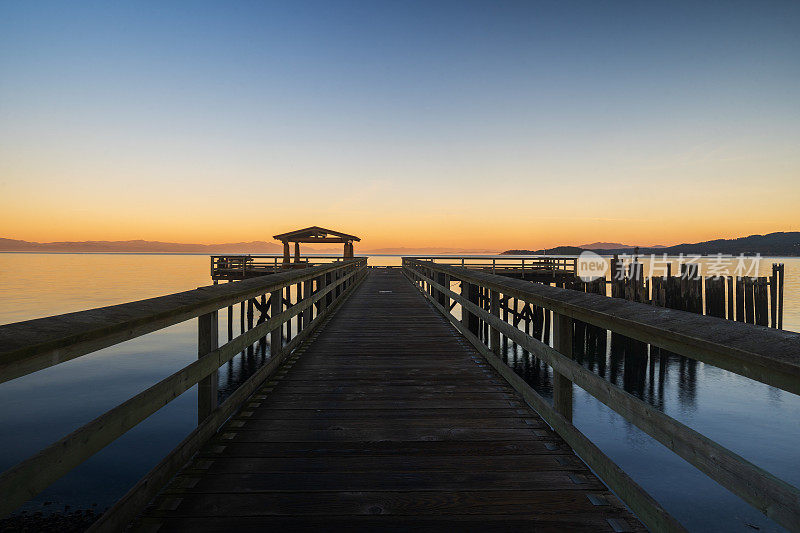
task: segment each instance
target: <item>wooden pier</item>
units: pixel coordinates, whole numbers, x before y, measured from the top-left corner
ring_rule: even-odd
[[[148,510],[139,524],[145,531],[158,524],[166,531],[195,531],[268,528],[343,530],[493,529],[514,527],[559,530],[632,531],[644,528],[519,396],[412,286],[398,270],[375,269],[327,324],[316,340],[299,349],[174,480]]]
[[[471,256],[414,256],[418,260],[434,261],[440,264],[451,265],[529,281],[548,283],[554,282],[561,283],[575,281],[577,257],[530,257],[526,258]],[[342,260],[344,258],[322,255],[296,256],[294,262],[287,261],[287,256],[265,254],[255,255],[211,255],[211,276],[214,281],[233,281],[266,275],[294,268],[301,268],[320,265]]]
[[[0,516],[9,513],[197,383],[198,426],[92,526],[93,531],[120,531],[131,525],[146,531],[256,529],[285,526],[293,529],[484,530],[534,529],[538,530],[683,531],[682,526],[573,424],[572,390],[577,385],[721,485],[790,530],[800,530],[800,491],[582,366],[571,357],[577,333],[588,326],[709,364],[794,394],[800,394],[800,334],[527,281],[478,268],[405,258],[401,268],[369,268],[364,258],[344,259],[326,264],[300,266],[148,300],[0,326],[0,383],[189,320],[198,319],[198,359],[0,475]],[[553,402],[538,394],[498,356],[510,340],[553,369]],[[221,403],[217,389],[219,367],[258,344],[271,357]],[[552,342],[520,328],[520,303],[536,309],[553,328]],[[228,340],[221,345],[219,314],[227,315]],[[241,331],[232,335],[237,309]]]

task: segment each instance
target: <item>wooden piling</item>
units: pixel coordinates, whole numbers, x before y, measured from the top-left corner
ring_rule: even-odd
[[[755,324],[754,293],[754,280],[750,277],[745,277],[744,282],[745,290],[744,294],[745,310],[745,321],[750,324]]]
[[[270,334],[270,356],[274,357],[282,350],[283,342],[283,331],[280,325],[272,330]],[[271,314],[274,318],[283,312],[283,293],[281,288],[272,292],[270,297],[271,305]]]
[[[764,326],[769,326],[768,313],[768,298],[767,277],[759,277],[755,280],[754,293],[754,301],[755,323]]]
[[[218,371],[216,370],[198,382],[198,405],[197,416],[198,424],[202,423],[211,413],[217,407],[218,389]],[[198,359],[202,358],[211,352],[218,348],[218,312],[214,311],[198,317]]]
[[[778,271],[778,315],[777,328],[782,330],[783,318],[783,311],[784,289],[784,264],[780,264]]]
[[[568,420],[572,422],[573,410],[573,397],[572,382],[567,378],[554,370],[553,373],[553,402],[554,409]],[[554,313],[554,321],[553,342],[555,350],[568,357],[572,358],[573,334],[573,318],[561,314]]]

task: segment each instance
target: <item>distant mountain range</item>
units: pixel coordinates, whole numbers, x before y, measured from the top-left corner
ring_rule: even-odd
[[[56,242],[42,243],[11,239],[0,238],[0,251],[43,252],[115,252],[156,253],[283,253],[282,245],[273,242],[257,241],[208,245],[198,244],[188,244],[141,240],[119,241],[100,241]]]
[[[383,248],[367,250],[363,253],[407,255],[450,255],[459,254],[463,255],[470,254],[497,254],[496,250],[482,249],[467,249],[440,247],[424,247],[420,248],[406,247],[394,247],[392,248]]]
[[[597,242],[595,243],[579,245],[578,248],[585,250],[612,249],[633,249],[637,245],[628,245],[619,243]],[[652,245],[647,248],[663,248],[666,246],[658,245]]]
[[[274,242],[256,241],[205,245],[141,240],[119,241],[75,241],[40,243],[14,239],[0,238],[0,252],[70,252],[83,253],[87,252],[136,253],[193,253],[216,254],[248,254],[253,253],[280,254],[284,251],[282,245]],[[413,248],[405,247],[383,248],[363,251],[357,249],[356,253],[426,255],[451,254],[495,254],[496,250],[478,250],[438,247]],[[302,245],[300,253],[341,253],[341,247],[337,246],[318,248]]]
[[[671,255],[686,254],[712,255],[717,254],[744,255],[783,256],[800,256],[800,232],[776,232],[764,235],[754,235],[733,239],[719,239],[695,243],[687,243],[671,246],[639,247],[639,254],[667,254]],[[603,255],[622,254],[631,253],[631,247],[624,245],[619,246],[615,243],[608,243],[615,245],[608,248],[589,248],[569,246],[561,246],[547,249],[531,250],[518,249],[503,251],[503,255],[540,255],[544,254],[561,255],[577,255],[586,250],[590,249],[594,252]]]

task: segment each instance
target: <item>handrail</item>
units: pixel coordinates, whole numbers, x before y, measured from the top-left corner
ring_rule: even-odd
[[[795,394],[800,394],[800,333],[785,331],[665,308],[600,295],[553,287],[472,270],[426,262],[424,266],[435,271],[453,275],[455,279],[464,280],[553,311],[561,315],[590,324],[741,375]]]
[[[521,270],[524,274],[526,270],[535,275],[537,270],[556,273],[570,273],[575,274],[577,270],[577,256],[522,256],[518,257],[512,256],[470,256],[448,255],[431,255],[429,256],[410,256],[405,259],[435,262],[442,265],[452,265],[495,272],[500,271]]]
[[[270,362],[272,370],[298,342],[318,325],[320,321],[363,277],[366,271],[366,259],[356,259],[335,264],[270,275],[229,284],[211,286],[142,301],[0,326],[0,342],[6,349],[0,356],[5,365],[0,368],[0,382],[8,380],[192,318],[199,317],[199,359],[81,427],[0,475],[0,516],[9,513],[194,385],[216,379],[217,368],[270,333],[272,350]],[[271,312],[269,318],[220,347],[216,347],[217,310],[270,292]],[[283,289],[305,281],[308,288],[295,304],[283,311]],[[202,391],[198,391],[198,405],[211,405],[202,418],[217,420],[216,386],[211,386],[206,397],[201,398]],[[304,319],[298,323],[304,327],[288,345],[283,345],[282,325],[296,316]],[[316,318],[310,320],[315,303],[320,303]],[[317,281],[317,291],[311,292],[309,282]],[[30,327],[43,332],[32,336]],[[54,320],[54,325],[47,330],[48,320]],[[212,347],[203,348],[211,341]]]
[[[293,259],[287,263],[285,256],[268,254],[223,254],[210,256],[210,272],[213,279],[239,279],[247,277],[248,272],[259,276],[269,272],[278,272],[288,269],[293,269],[332,264],[346,260],[339,256],[308,255]]]
[[[779,523],[793,530],[800,529],[800,491],[792,486],[593,373],[571,359],[572,318],[629,336],[632,313],[642,313],[654,309],[647,305],[520,281],[464,269],[404,258],[404,269],[412,280],[429,286],[423,292],[504,375],[508,376],[509,368],[497,358],[499,333],[503,334],[552,367],[554,376],[576,384],[731,491]],[[682,340],[664,347],[699,360],[708,360],[697,355],[715,340],[715,360],[720,360],[726,346],[732,351],[751,350],[756,346],[747,342],[744,336],[713,339],[719,335],[709,331],[700,337],[696,329],[684,333],[679,326],[686,319],[701,321],[705,327],[731,323],[723,320],[667,309],[659,309],[657,315],[672,340],[683,335]],[[500,293],[552,310],[555,314],[553,322],[567,325],[568,346],[551,347],[523,332],[499,317],[498,302]],[[760,362],[771,361],[782,367],[774,381],[784,384],[784,389],[796,393],[798,360],[788,361],[786,357],[771,358],[769,340],[795,347],[794,355],[800,353],[800,335],[764,328],[754,332],[752,326],[733,323],[736,328],[758,336],[763,345],[757,355]],[[466,327],[457,322],[447,308],[436,301],[436,297],[454,300],[462,305],[462,313],[476,317],[489,325],[493,333],[490,339],[492,351]],[[625,481],[616,477],[604,480],[623,497],[627,493],[630,499],[626,501],[634,511],[653,517],[655,526],[663,517],[651,509],[638,491],[632,491]],[[554,412],[543,415],[577,451],[582,443],[568,420]],[[488,312],[463,287],[472,284],[489,289],[493,304]],[[607,468],[605,458],[589,451],[586,463],[600,473]],[[664,339],[652,333],[657,324],[646,322],[646,332],[634,338],[647,342]],[[552,409],[531,389],[524,392],[542,409]],[[765,377],[763,371],[751,372],[741,365],[739,374],[756,379]],[[450,290],[448,278],[462,281],[462,295]],[[559,410],[559,386],[555,384],[555,409]],[[626,324],[625,328],[614,328],[616,318]],[[518,379],[515,388],[527,386]],[[684,347],[683,353],[672,346]],[[738,362],[738,353],[730,358]]]
[[[0,326],[0,383],[37,371],[98,350],[205,314],[289,285],[302,282],[341,268],[348,263],[341,263],[295,270],[244,280],[236,283],[207,286],[192,290],[128,303],[37,319]]]

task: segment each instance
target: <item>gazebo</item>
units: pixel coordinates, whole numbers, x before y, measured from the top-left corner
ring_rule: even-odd
[[[300,243],[344,243],[343,259],[353,259],[354,253],[353,241],[360,241],[360,237],[316,226],[310,227],[281,234],[273,236],[273,238],[282,242],[284,248],[283,263],[288,265],[291,261],[290,250],[290,242],[295,243],[295,263],[300,263]]]

